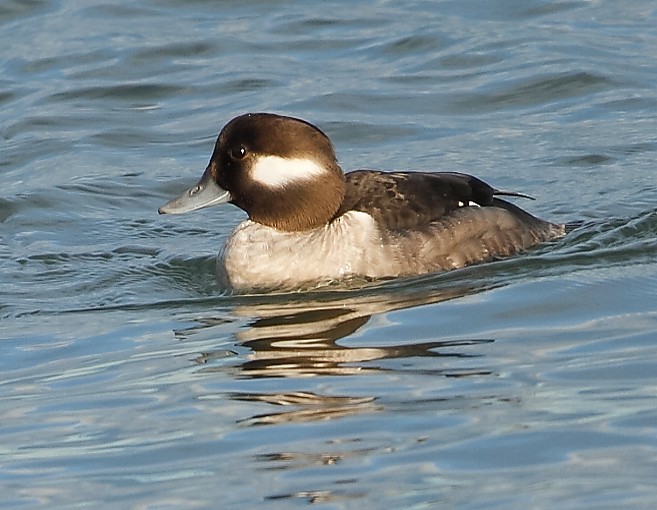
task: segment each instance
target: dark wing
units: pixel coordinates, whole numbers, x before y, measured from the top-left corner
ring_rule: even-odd
[[[383,172],[367,170],[359,170],[346,174],[346,190],[343,202],[336,217],[350,210],[366,212],[374,217],[378,223],[390,230],[407,229],[425,225],[459,208],[475,204],[481,206],[493,206],[495,195],[507,195],[531,198],[518,193],[501,191],[470,175],[458,173]]]

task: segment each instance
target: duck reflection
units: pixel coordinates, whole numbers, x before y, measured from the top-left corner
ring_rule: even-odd
[[[396,368],[388,368],[376,361],[409,358],[463,358],[477,356],[467,347],[493,341],[489,339],[445,340],[422,342],[401,339],[391,346],[389,338],[377,345],[360,345],[366,342],[351,338],[368,323],[376,320],[385,325],[387,312],[434,303],[482,291],[479,287],[461,287],[428,292],[425,286],[422,293],[401,288],[384,291],[338,292],[284,296],[234,298],[235,306],[229,312],[236,319],[248,318],[247,326],[234,331],[236,353],[223,350],[202,353],[194,361],[203,365],[202,372],[229,372],[237,379],[278,378],[304,378],[322,376],[346,376],[371,373],[394,372]],[[229,393],[228,397],[237,401],[256,401],[285,407],[286,411],[249,417],[241,422],[253,425],[324,420],[366,412],[377,412],[383,408],[376,401],[378,396],[347,396],[323,395],[318,392],[301,391],[264,393],[244,392]],[[481,370],[449,367],[442,363],[434,363],[431,367],[415,370],[445,377],[462,377],[485,374]],[[226,318],[205,318],[194,329],[177,332],[184,338],[200,329],[226,326]]]
[[[234,400],[243,401],[258,401],[283,406],[294,407],[290,411],[275,413],[269,413],[253,416],[238,422],[249,425],[258,425],[311,422],[348,416],[368,412],[378,412],[383,410],[383,406],[375,404],[376,397],[355,397],[320,395],[310,392],[293,392],[289,393],[255,394],[234,393],[229,396]]]

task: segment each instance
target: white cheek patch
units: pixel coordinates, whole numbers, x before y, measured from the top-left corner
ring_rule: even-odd
[[[467,206],[474,207],[480,207],[480,205],[475,202],[471,201],[467,202]],[[464,202],[460,201],[458,203],[458,207],[462,207],[466,206],[466,204]]]
[[[291,159],[274,156],[261,156],[256,160],[255,164],[251,167],[250,176],[252,180],[269,187],[283,187],[298,181],[311,180],[317,177],[325,174],[327,170],[317,162],[311,159]]]

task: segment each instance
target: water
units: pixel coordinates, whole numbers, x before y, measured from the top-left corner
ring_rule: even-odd
[[[0,360],[0,508],[27,508],[324,508],[653,508],[657,502],[657,294],[657,173],[654,162],[657,145],[657,10],[651,1],[301,2],[96,2],[5,1],[0,8],[0,180]],[[224,296],[214,285],[214,254],[243,213],[230,206],[179,217],[158,217],[157,207],[195,181],[207,163],[217,131],[232,117],[246,111],[276,111],[314,121],[333,138],[342,167],[468,171],[502,188],[533,194],[538,200],[521,204],[536,214],[557,221],[584,220],[586,225],[560,241],[515,258],[444,274],[380,283],[358,290],[270,296]]]

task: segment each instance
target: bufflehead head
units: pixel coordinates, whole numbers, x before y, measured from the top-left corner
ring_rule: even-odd
[[[177,214],[225,203],[232,203],[244,210],[252,221],[289,232],[309,230],[327,224],[338,211],[345,193],[345,177],[337,162],[333,147],[328,137],[316,127],[300,119],[265,113],[250,113],[233,118],[220,132],[210,161],[203,175],[197,184],[159,209],[159,214]]]

